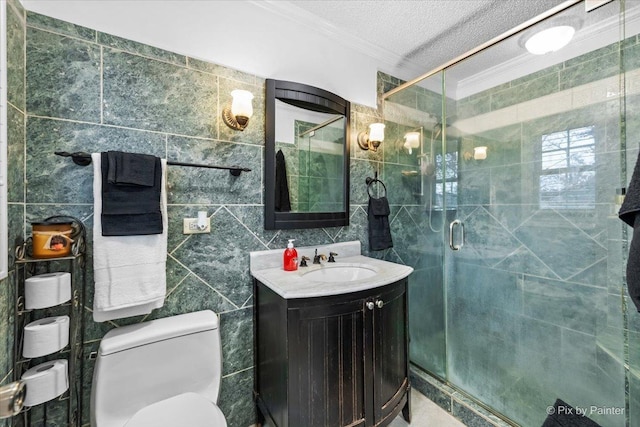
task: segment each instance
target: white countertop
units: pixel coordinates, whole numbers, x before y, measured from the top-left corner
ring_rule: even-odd
[[[355,254],[355,246],[348,243],[357,243],[357,253],[360,249],[359,242],[349,242],[340,244],[323,246],[320,252],[328,255],[329,251],[339,252],[335,264],[324,261],[320,265],[312,264],[312,260],[308,262],[309,267],[300,267],[295,271],[285,271],[282,267],[282,257],[283,251],[264,251],[251,253],[251,275],[284,298],[290,299],[329,296],[349,293],[371,289],[393,283],[406,277],[413,271],[412,267]],[[364,265],[376,271],[377,275],[365,279],[336,283],[309,280],[304,275],[309,272],[319,269],[351,265]],[[299,256],[302,256],[301,252],[307,255],[310,248],[297,249]],[[263,261],[266,254],[273,261],[267,263]],[[263,262],[255,262],[261,257]],[[277,262],[277,267],[272,266]],[[345,255],[340,257],[341,252]]]

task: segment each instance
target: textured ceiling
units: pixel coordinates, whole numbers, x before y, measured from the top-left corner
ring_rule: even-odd
[[[398,57],[396,61],[410,63],[428,71],[460,55],[563,2],[562,0],[361,0],[295,0],[287,2],[278,1],[279,5],[289,3],[292,8],[300,8],[317,16],[318,22],[308,22],[309,26],[319,25],[322,21],[354,39],[359,38]]]

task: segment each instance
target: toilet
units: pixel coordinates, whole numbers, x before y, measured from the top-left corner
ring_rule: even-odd
[[[101,341],[94,371],[91,395],[91,426],[96,427],[227,427],[224,415],[216,405],[220,386],[222,360],[218,317],[214,312],[207,310],[174,316],[113,329],[107,333]]]

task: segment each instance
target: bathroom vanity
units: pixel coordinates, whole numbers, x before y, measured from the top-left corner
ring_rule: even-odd
[[[254,277],[255,377],[255,391],[259,426],[266,420],[277,427],[320,426],[386,426],[400,413],[409,421],[410,411],[408,363],[407,277],[413,270],[409,267],[359,255],[360,243],[356,241],[358,255],[350,255],[345,248],[327,247],[318,251],[347,253],[339,262],[315,265],[286,273],[281,267],[257,268],[252,260],[252,273]],[[304,248],[298,248],[299,256],[306,255]],[[282,251],[275,251],[281,264]]]

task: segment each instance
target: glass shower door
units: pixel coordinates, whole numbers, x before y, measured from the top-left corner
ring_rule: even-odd
[[[515,40],[507,40],[446,71],[446,95],[455,94],[455,105],[448,108],[447,151],[457,151],[456,216],[449,233],[452,249],[445,252],[447,355],[447,381],[522,425],[539,427],[558,398],[605,426],[625,426],[625,379],[620,284],[607,273],[619,267],[620,225],[612,207],[617,189],[625,185],[621,172],[620,112],[622,104],[620,80],[620,44],[618,40],[618,4],[610,4],[586,16],[582,3],[562,13],[564,20],[579,18],[585,27],[599,21],[613,24],[612,38],[580,43],[578,36],[572,49],[542,58],[520,56],[469,78],[470,69],[480,70],[495,62]],[[504,78],[500,84],[490,84],[498,74]]]

